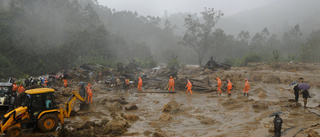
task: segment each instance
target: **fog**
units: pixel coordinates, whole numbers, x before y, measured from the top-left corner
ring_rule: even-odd
[[[298,62],[320,62],[320,49],[318,40],[320,36],[320,18],[318,17],[320,1],[316,0],[301,1],[297,0],[283,0],[279,1],[273,0],[228,0],[224,1],[216,0],[202,0],[192,1],[176,0],[172,1],[166,0],[158,1],[152,0],[58,0],[54,1],[48,0],[39,1],[35,0],[26,1],[16,0],[1,0],[0,5],[0,30],[1,34],[0,45],[0,61],[4,62],[0,68],[2,72],[11,71],[11,73],[0,73],[0,76],[38,74],[53,72],[78,66],[85,63],[96,63],[108,66],[115,67],[117,63],[127,63],[133,59],[137,60],[142,68],[154,67],[159,63],[175,62],[179,65],[188,64],[205,64],[211,56],[217,61],[229,64],[233,66],[246,66],[248,62],[287,62],[291,61]]]
[[[183,12],[192,13],[200,13],[204,7],[211,7],[224,12],[226,16],[235,14],[239,12],[264,6],[270,3],[275,0],[258,0],[260,1],[254,0],[222,0],[224,1],[218,0],[98,0],[100,5],[104,5],[112,9],[119,11],[127,10],[132,11],[136,11],[141,15],[148,16],[146,15],[157,16],[161,17],[164,15],[164,11],[168,11],[169,14],[179,13],[180,12],[185,13]]]

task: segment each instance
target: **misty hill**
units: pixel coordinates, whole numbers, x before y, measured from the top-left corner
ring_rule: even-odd
[[[89,0],[30,0],[26,1],[16,0],[2,0],[0,3],[0,63],[0,78],[12,76],[35,75],[56,72],[63,69],[66,69],[86,63],[99,63],[104,65],[115,66],[116,62],[121,62],[125,63],[132,59],[137,59],[146,67],[151,67],[157,64],[153,57],[157,58],[158,61],[166,61],[173,55],[177,55],[178,51],[189,51],[189,56],[182,59],[192,61],[192,50],[181,47],[177,43],[180,39],[173,34],[169,25],[166,29],[158,26],[160,19],[155,17],[145,17],[129,11],[113,11],[106,7],[98,5],[95,1]],[[183,52],[178,53],[183,55]],[[178,46],[178,48],[171,47]]]
[[[299,24],[303,34],[309,34],[313,30],[320,29],[320,19],[319,17],[320,9],[318,5],[320,5],[320,0],[309,0],[305,1],[297,0],[281,0],[262,7],[244,11],[238,13],[230,16],[224,16],[218,23],[216,27],[224,30],[226,34],[231,34],[236,36],[242,31],[248,31],[252,38],[255,33],[262,31],[266,27],[269,29],[270,33],[280,36],[285,32],[293,28],[297,24]],[[172,24],[177,26],[175,31],[177,35],[182,35],[185,31],[184,24],[184,20],[187,14],[194,14],[192,13],[174,13],[169,15],[165,15],[162,19],[166,18],[170,20]]]
[[[108,6],[94,5],[94,9],[99,16],[102,22],[109,31],[122,37],[129,43],[127,44],[140,43],[144,44],[149,47],[153,57],[159,62],[165,63],[173,56],[178,56],[180,60],[184,62],[195,63],[197,62],[196,56],[194,51],[183,46],[178,44],[178,43],[182,38],[174,33],[176,25],[175,27],[173,23],[165,25],[166,19],[157,17],[149,16],[143,16],[136,12],[128,11],[121,11],[111,10]],[[189,53],[189,56],[185,56],[184,57],[185,53]],[[80,0],[85,3],[89,1],[84,0]],[[183,16],[178,16],[181,18],[186,18]],[[178,26],[182,28],[184,26]]]
[[[227,16],[223,17],[221,21],[218,23],[218,27],[222,28],[226,33],[231,34],[238,35],[240,31],[244,30],[245,31],[249,31],[252,37],[256,32],[260,32],[263,28],[267,27],[271,33],[276,34],[281,36],[285,32],[289,30],[298,23],[301,30],[304,34],[308,34],[313,30],[320,28],[320,17],[319,19],[320,7],[319,9],[320,1],[318,0],[309,0],[305,1],[299,0],[282,0],[280,1],[275,1],[271,4],[266,6],[254,9],[241,12],[231,16]]]
[[[167,63],[173,58],[187,64],[197,64],[200,56],[206,61],[212,56],[215,60],[237,66],[246,66],[248,62],[257,61],[273,62],[286,61],[297,61],[320,62],[319,50],[320,36],[319,21],[317,17],[318,9],[309,3],[294,3],[310,10],[303,12],[299,10],[295,11],[293,6],[285,10],[280,6],[263,7],[250,11],[246,11],[230,17],[223,17],[216,27],[203,39],[200,35],[195,35],[194,40],[200,40],[196,46],[201,46],[206,42],[205,53],[198,54],[194,47],[188,48],[182,45],[183,35],[185,31],[184,20],[188,13],[176,13],[162,17],[142,16],[135,12],[129,11],[117,11],[100,5],[94,0],[1,0],[0,5],[0,79],[11,76],[25,77],[29,75],[37,75],[55,72],[65,69],[70,69],[85,63],[96,63],[115,68],[118,62],[125,63],[132,59],[136,59],[140,66],[147,68],[153,67],[159,62]],[[205,26],[201,23],[195,23],[196,27]],[[309,34],[303,33],[306,31],[313,31]],[[209,30],[200,28],[196,31]]]

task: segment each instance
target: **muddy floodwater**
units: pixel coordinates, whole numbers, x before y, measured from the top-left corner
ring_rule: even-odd
[[[320,96],[318,85],[320,75],[313,72],[304,71],[298,72],[279,71],[269,70],[258,70],[247,72],[248,70],[240,68],[235,68],[224,72],[218,75],[242,75],[249,78],[250,86],[249,97],[244,97],[243,92],[244,81],[235,81],[233,85],[238,85],[237,89],[233,89],[231,97],[228,97],[225,90],[220,96],[216,91],[206,92],[199,92],[194,89],[192,96],[190,93],[186,94],[184,90],[177,90],[176,93],[137,93],[136,88],[129,91],[101,91],[95,96],[95,100],[100,100],[108,96],[117,96],[122,97],[128,102],[133,103],[139,108],[135,110],[126,111],[122,108],[114,113],[119,114],[134,115],[139,117],[139,120],[129,122],[130,126],[122,136],[151,136],[155,133],[159,133],[164,136],[183,136],[187,137],[191,136],[222,137],[238,137],[249,136],[253,137],[262,136],[273,136],[273,117],[268,116],[274,112],[279,111],[284,112],[279,116],[283,119],[282,132],[282,136],[305,136],[309,134],[316,134],[320,132],[319,118],[320,110],[318,106],[320,102],[319,98]],[[298,106],[294,101],[293,86],[289,86],[290,82],[303,78],[304,82],[309,82],[312,87],[309,91],[312,98],[308,98],[307,108],[303,108],[303,99],[301,93]],[[110,119],[110,110],[106,109],[106,105],[96,101],[91,107],[92,114],[88,116],[78,116],[67,119],[67,121],[76,122],[91,120],[98,120],[104,117]],[[164,107],[171,102],[176,102],[175,108],[164,113]],[[155,89],[144,89],[143,92],[155,92],[160,91]],[[254,81],[254,76],[258,74],[262,76],[261,80]],[[272,76],[280,78],[279,83],[277,83],[278,78],[273,81]],[[212,74],[213,80],[216,74]],[[271,80],[269,83],[267,79]]]
[[[193,74],[193,76],[203,77],[206,76],[213,81],[213,86],[216,82],[215,77],[231,76],[234,87],[229,98],[224,90],[221,95],[217,94],[216,90],[208,91],[201,91],[193,90],[193,94],[186,94],[184,89],[179,89],[174,93],[154,93],[163,90],[153,89],[144,89],[142,93],[138,93],[135,87],[128,91],[120,90],[109,90],[104,84],[94,83],[93,102],[88,111],[79,111],[78,105],[74,108],[77,112],[74,116],[65,119],[66,123],[64,128],[68,130],[64,135],[70,134],[72,132],[88,136],[106,136],[110,135],[121,136],[166,136],[171,137],[175,136],[184,137],[200,136],[205,137],[273,137],[273,121],[274,117],[269,117],[273,112],[280,111],[284,112],[279,116],[283,119],[282,130],[282,136],[287,137],[305,137],[307,136],[318,137],[320,132],[320,107],[316,107],[320,104],[320,82],[320,76],[319,69],[291,71],[253,68],[233,68],[230,70],[218,72],[213,72],[209,74]],[[303,108],[303,100],[301,93],[298,105],[294,101],[293,86],[288,86],[292,81],[300,81],[311,84],[309,91],[312,98],[308,98],[307,108]],[[248,78],[250,83],[249,97],[243,96],[244,78]],[[108,124],[113,123],[113,119],[120,120],[115,122],[119,129],[113,129],[109,131]],[[128,105],[135,105],[135,109],[129,109]],[[52,136],[58,136],[58,132],[52,132]],[[121,120],[117,117],[122,117]]]

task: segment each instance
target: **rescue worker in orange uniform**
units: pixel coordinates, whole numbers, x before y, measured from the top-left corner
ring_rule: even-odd
[[[137,89],[139,90],[137,91],[142,91],[142,85],[143,85],[141,77],[139,77],[138,85]]]
[[[186,86],[187,88],[186,95],[188,92],[189,90],[191,94],[193,94],[191,90],[192,86],[192,84],[188,78],[187,81],[188,82]]]
[[[18,89],[19,95],[20,93],[25,91],[24,87],[23,87],[21,83],[20,86],[19,85]]]
[[[129,83],[130,85],[129,80],[130,79],[125,79],[124,86],[125,91],[127,91],[129,87]]]
[[[169,85],[168,91],[169,89],[169,93],[172,88],[172,92],[174,92],[174,85],[175,83],[173,78],[172,77],[171,75],[168,83]]]
[[[232,96],[231,95],[232,84],[229,78],[228,80],[227,90],[228,92],[228,96]]]
[[[64,87],[67,87],[68,77],[68,76],[65,72],[64,74],[64,69],[63,72],[63,77]]]
[[[88,91],[88,90],[91,86],[89,82],[86,88],[86,91]]]
[[[44,82],[44,86],[47,87],[48,80],[45,78]]]
[[[88,98],[87,99],[87,103],[89,103],[89,100],[91,104],[92,102],[92,87],[89,83],[87,87],[87,92]]]
[[[248,98],[249,95],[248,91],[250,87],[250,86],[248,81],[246,77],[245,79],[245,83],[244,92],[244,96],[248,95],[247,96]]]
[[[217,79],[217,83],[218,89],[217,87],[217,91],[220,95],[222,93],[221,88],[222,82],[220,78],[218,76]]]
[[[18,85],[16,83],[15,81],[12,88],[13,92],[16,92],[18,88]]]

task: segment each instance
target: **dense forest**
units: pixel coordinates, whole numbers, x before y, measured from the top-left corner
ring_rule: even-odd
[[[226,34],[223,29],[216,27],[219,23],[219,19],[224,19],[223,14],[216,16],[219,12],[212,10],[205,9],[201,14],[184,14],[175,18],[184,18],[184,24],[172,24],[172,16],[179,16],[176,14],[162,17],[142,16],[135,12],[127,11],[117,11],[106,6],[102,6],[93,0],[1,0],[0,5],[0,78],[15,77],[23,77],[27,75],[38,75],[56,72],[65,69],[69,69],[87,63],[98,63],[106,66],[113,67],[119,62],[126,63],[132,59],[136,59],[142,67],[148,68],[156,66],[157,63],[168,63],[173,56],[178,56],[179,62],[186,64],[201,64],[212,56],[218,61],[230,64],[234,66],[245,66],[249,62],[261,61],[266,62],[282,62],[286,61],[303,62],[320,62],[320,25],[310,33],[304,34],[298,22],[281,35],[270,32],[267,27],[262,28],[258,32],[251,34],[246,30],[242,30],[236,35]],[[199,53],[191,44],[185,43],[191,31],[198,35],[193,38],[198,39],[196,46],[203,48],[203,52],[200,53],[203,62],[199,61]],[[177,28],[184,28],[184,31],[177,33]],[[208,30],[207,23],[214,23]],[[211,20],[207,17],[212,17],[217,20]],[[198,28],[193,31],[192,28]]]

